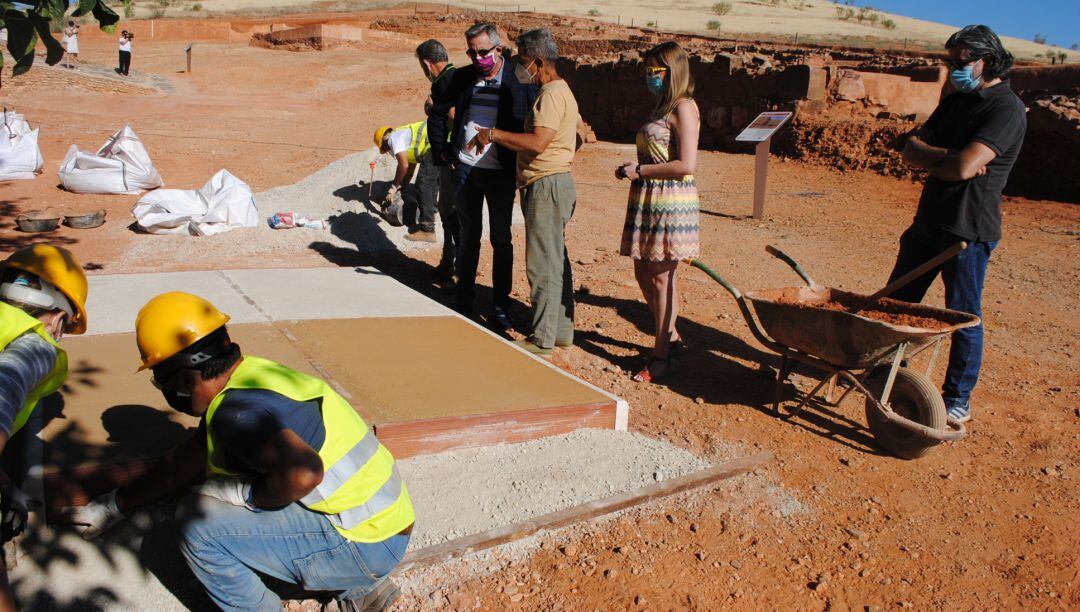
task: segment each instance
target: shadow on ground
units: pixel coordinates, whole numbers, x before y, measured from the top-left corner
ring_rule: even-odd
[[[791,425],[861,452],[884,455],[876,446],[872,436],[863,424],[842,414],[835,408],[814,400],[797,416],[778,415],[772,408],[779,356],[751,345],[730,333],[680,317],[678,330],[691,347],[687,353],[674,359],[675,371],[661,383],[678,394],[691,399],[700,398],[709,404],[746,406],[770,417],[785,420]],[[585,330],[575,333],[575,345],[631,373],[645,367],[651,347],[611,338],[596,330]],[[578,302],[610,310],[630,322],[651,340],[653,332],[653,316],[644,302],[588,293],[580,293],[575,297]],[[801,397],[800,392],[790,380],[779,390],[782,401],[786,404]],[[639,355],[628,357],[611,352],[610,347],[638,350]],[[797,373],[816,378],[822,373],[800,366]],[[844,405],[849,409],[854,409],[857,396],[853,393]]]

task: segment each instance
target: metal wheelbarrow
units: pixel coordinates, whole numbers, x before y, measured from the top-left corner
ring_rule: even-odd
[[[961,312],[884,298],[874,301],[873,309],[890,313],[892,322],[837,308],[837,304],[858,304],[868,297],[816,284],[795,261],[771,245],[766,250],[789,265],[803,280],[806,286],[752,291],[743,293],[702,262],[695,259],[688,262],[706,273],[733,295],[755,339],[780,356],[772,409],[781,417],[794,417],[825,388],[822,398],[827,405],[838,406],[853,389],[865,396],[865,412],[870,431],[882,448],[899,457],[909,459],[920,457],[942,441],[958,440],[967,434],[963,425],[947,418],[944,400],[929,377],[944,339],[958,329],[979,325],[979,317]],[[827,373],[809,394],[805,394],[793,409],[782,411],[782,386],[800,362]],[[924,372],[908,367],[909,360],[930,347],[933,351]]]

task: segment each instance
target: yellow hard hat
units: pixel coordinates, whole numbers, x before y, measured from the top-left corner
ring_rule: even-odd
[[[141,356],[142,363],[138,371],[153,367],[169,359],[224,326],[230,318],[205,299],[185,292],[170,292],[153,297],[139,312],[136,319],[136,340]]]
[[[17,250],[0,263],[0,269],[17,269],[31,274],[51,284],[67,298],[74,310],[67,332],[71,334],[83,334],[87,327],[87,318],[85,307],[88,291],[88,282],[82,266],[72,252],[61,247],[40,243]]]
[[[390,126],[384,126],[377,129],[374,134],[374,143],[377,148],[381,151],[383,147],[383,139],[387,133],[388,133],[394,129]]]

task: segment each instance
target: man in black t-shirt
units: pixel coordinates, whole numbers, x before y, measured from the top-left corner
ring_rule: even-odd
[[[1026,108],[1010,87],[1008,75],[1014,60],[995,33],[984,25],[968,26],[952,35],[945,45],[949,53],[950,81],[956,91],[943,99],[922,128],[911,134],[902,154],[906,163],[929,172],[913,223],[900,238],[900,248],[890,280],[895,280],[960,240],[967,241],[969,246],[954,258],[893,294],[892,298],[919,303],[938,274],[942,274],[948,308],[981,316],[982,293],[989,256],[1001,238],[1001,194],[1021,148],[1026,130]],[[971,419],[970,395],[978,379],[983,349],[982,324],[954,332],[943,394],[949,419],[961,423]]]

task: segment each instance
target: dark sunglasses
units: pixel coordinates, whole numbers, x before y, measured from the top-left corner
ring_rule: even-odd
[[[469,49],[466,52],[468,56],[473,58],[480,57],[485,57],[490,54],[498,48],[498,44],[488,49],[481,49],[477,50]]]
[[[955,60],[951,58],[947,58],[945,62],[947,66],[954,70],[960,70],[977,61],[986,56],[981,56],[972,57],[966,60]]]

